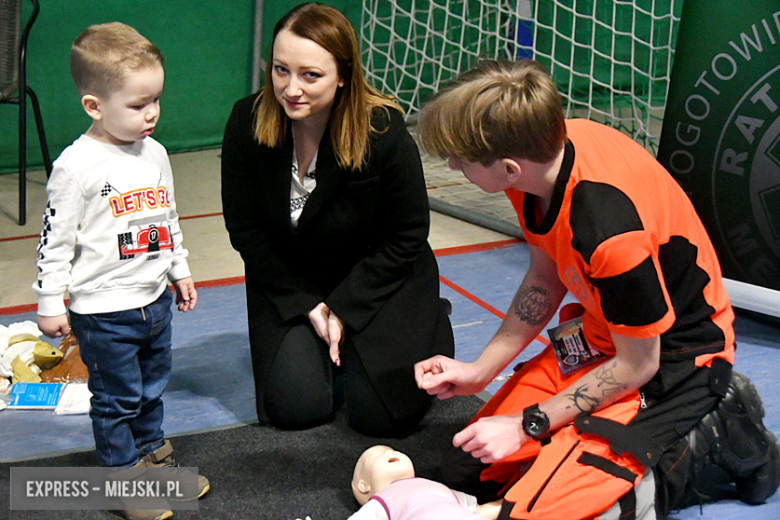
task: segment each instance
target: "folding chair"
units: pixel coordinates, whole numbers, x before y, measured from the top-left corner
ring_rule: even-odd
[[[45,136],[38,98],[26,82],[26,58],[27,42],[30,30],[39,13],[39,0],[32,0],[33,10],[23,31],[20,36],[21,14],[21,0],[0,0],[0,104],[15,104],[19,106],[19,225],[25,225],[26,221],[26,98],[26,93],[31,99],[47,177],[51,174],[52,167]]]

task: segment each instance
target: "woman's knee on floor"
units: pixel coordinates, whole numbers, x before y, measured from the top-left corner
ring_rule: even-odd
[[[263,398],[264,410],[271,424],[278,427],[288,429],[304,429],[319,425],[331,420],[334,412],[333,380],[334,375],[327,352],[327,347],[308,325],[293,327],[285,337],[269,370]]]

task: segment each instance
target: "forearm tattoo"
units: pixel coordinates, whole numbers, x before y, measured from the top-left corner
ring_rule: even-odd
[[[617,361],[612,360],[607,362],[596,368],[593,372],[594,377],[598,380],[597,387],[591,390],[591,383],[585,383],[577,387],[573,392],[565,395],[573,402],[567,408],[576,407],[581,415],[593,412],[607,402],[611,400],[610,397],[626,389],[627,385],[618,381],[615,376],[614,370],[617,365]]]
[[[603,397],[608,397],[627,388],[627,384],[619,382],[616,377],[614,370],[618,363],[614,360],[603,363],[595,369],[594,373],[596,378],[599,380],[598,387],[601,391]]]
[[[552,300],[548,292],[544,288],[537,286],[531,286],[529,287],[521,287],[516,294],[512,304],[512,309],[515,315],[521,320],[533,325],[540,325],[548,321],[552,311]]]

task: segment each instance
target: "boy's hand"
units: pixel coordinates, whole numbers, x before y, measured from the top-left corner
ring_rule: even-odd
[[[178,310],[182,312],[186,312],[195,308],[197,301],[197,292],[192,277],[188,277],[172,282],[176,292],[176,302]]]
[[[58,316],[45,316],[37,315],[37,321],[38,327],[46,336],[51,338],[64,337],[68,337],[70,334],[70,327],[66,313]]]

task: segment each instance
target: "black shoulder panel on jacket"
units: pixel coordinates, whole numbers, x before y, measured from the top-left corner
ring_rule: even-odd
[[[668,309],[652,258],[648,257],[634,268],[617,276],[604,278],[593,278],[591,283],[599,289],[601,297],[601,306],[606,319],[611,323],[620,325],[633,326],[649,325],[663,318]]]
[[[704,290],[710,281],[710,276],[696,264],[698,248],[682,236],[672,236],[668,243],[661,245],[659,252],[659,259],[665,282],[676,316],[675,324],[662,335],[662,360],[690,359],[704,353],[721,351],[725,346],[725,337],[723,331],[711,320],[715,310],[705,299]]]
[[[574,189],[572,196],[570,218],[570,224],[572,231],[572,247],[582,255],[586,262],[590,263],[591,256],[600,244],[610,238],[625,233],[644,229],[640,218],[633,203],[627,195],[611,185],[582,180]]]

